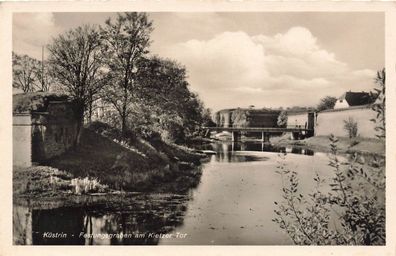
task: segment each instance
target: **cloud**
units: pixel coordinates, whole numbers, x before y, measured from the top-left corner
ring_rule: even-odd
[[[60,28],[56,26],[54,17],[53,13],[16,13],[13,17],[13,50],[18,53],[21,53],[29,55],[34,58],[41,59],[41,47],[46,44],[50,43],[52,36],[54,36],[60,32]]]
[[[189,73],[189,80],[193,89],[197,91],[208,106],[217,109],[226,107],[247,106],[252,104],[258,107],[271,106],[316,105],[320,98],[327,95],[338,96],[347,90],[370,90],[373,86],[374,71],[369,69],[359,70],[353,70],[345,63],[337,59],[334,53],[322,48],[318,40],[306,27],[292,27],[288,31],[270,36],[262,34],[251,36],[243,32],[223,32],[207,40],[191,40],[174,45],[166,49],[164,54],[168,57],[176,59],[185,65]]]

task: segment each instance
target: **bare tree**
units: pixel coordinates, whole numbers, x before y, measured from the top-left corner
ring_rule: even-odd
[[[35,79],[34,83],[37,89],[43,91],[48,91],[52,88],[51,87],[55,81],[54,77],[51,75],[48,61],[38,61],[38,64],[35,70],[35,75],[36,79]]]
[[[148,18],[147,14],[143,13],[134,13],[129,13],[119,14],[115,20],[109,19],[106,21],[105,26],[101,28],[101,34],[104,46],[103,51],[106,56],[107,65],[112,75],[112,82],[106,87],[103,95],[103,99],[113,105],[118,113],[121,120],[121,129],[124,134],[127,129],[127,120],[132,111],[134,100],[135,87],[136,83],[134,83],[136,71],[136,63],[141,57],[148,53],[148,48],[150,44],[150,34],[152,30],[152,23]]]
[[[73,98],[76,103],[76,113],[79,120],[78,131],[78,135],[76,139],[75,144],[79,143],[83,121],[84,113],[89,107],[92,102],[93,95],[97,95],[107,81],[106,71],[103,67],[101,48],[101,42],[99,33],[96,27],[87,25],[68,31],[54,39],[52,43],[48,48],[50,53],[49,60],[51,67],[51,72],[53,76],[59,84],[61,89]]]
[[[13,67],[12,65],[13,75],[13,87],[20,89],[24,92],[33,92],[35,89],[35,84],[37,80],[37,69],[39,65],[39,61],[30,57],[27,55],[19,55],[13,52],[12,55],[12,61]]]

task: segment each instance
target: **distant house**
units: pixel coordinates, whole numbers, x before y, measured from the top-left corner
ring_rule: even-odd
[[[334,107],[334,109],[348,108],[348,107],[366,105],[373,103],[373,99],[368,92],[353,92],[349,91],[345,93],[337,100],[337,101]]]

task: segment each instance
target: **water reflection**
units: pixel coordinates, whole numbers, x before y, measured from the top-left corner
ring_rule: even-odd
[[[261,152],[287,153],[307,155],[312,156],[314,155],[314,151],[297,147],[277,147],[272,145],[268,143],[256,142],[224,142],[220,143],[214,143],[201,146],[202,149],[208,150],[212,150],[216,152],[215,156],[214,154],[215,161],[222,162],[236,162],[259,161],[263,161],[269,158],[262,155],[255,155],[239,154],[237,153],[246,151]]]
[[[34,209],[24,206],[14,206],[14,244],[55,245],[153,245],[159,244],[159,239],[158,234],[165,234],[170,232],[182,224],[187,202],[190,196],[186,195],[153,195],[138,198],[126,203],[125,205],[103,205],[92,207],[72,208],[64,207],[53,209]]]
[[[273,211],[269,205],[280,196],[281,185],[276,170],[277,154],[263,154],[258,152],[287,153],[286,161],[291,164],[299,164],[298,171],[302,182],[312,180],[314,167],[328,174],[328,162],[326,157],[307,149],[276,147],[262,142],[230,143],[214,143],[205,145],[200,148],[216,152],[209,163],[204,164],[200,185],[195,189],[191,189],[186,195],[172,194],[144,194],[110,200],[87,207],[62,207],[53,209],[36,207],[31,207],[28,201],[14,206],[13,211],[14,244],[55,245],[146,245],[169,244],[286,244],[291,243],[271,220]],[[176,234],[176,232],[185,233],[189,236],[185,240],[169,239],[160,239],[159,234]],[[299,156],[295,154],[314,156],[310,157]],[[310,187],[308,183],[303,187]]]

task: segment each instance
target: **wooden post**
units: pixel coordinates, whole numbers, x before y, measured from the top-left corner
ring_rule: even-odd
[[[263,130],[262,132],[262,136],[261,141],[264,142],[265,142],[265,134]]]

